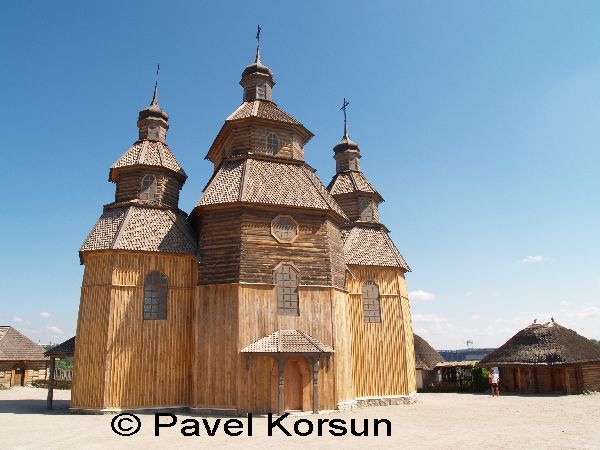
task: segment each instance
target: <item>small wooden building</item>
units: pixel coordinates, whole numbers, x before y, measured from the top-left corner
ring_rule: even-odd
[[[500,376],[500,391],[514,392],[577,394],[590,390],[600,390],[600,345],[595,344],[586,338],[552,320],[546,324],[533,323],[513,336],[503,345],[480,361],[480,365],[487,367],[498,367]]]
[[[35,343],[11,326],[0,326],[0,385],[8,387],[30,385],[33,381],[40,380],[45,380],[47,377],[48,359],[44,355],[44,348]]]
[[[414,333],[414,349],[415,355],[416,383],[417,389],[422,389],[425,387],[440,383],[440,371],[436,369],[436,365],[444,362],[444,358],[425,340]]]

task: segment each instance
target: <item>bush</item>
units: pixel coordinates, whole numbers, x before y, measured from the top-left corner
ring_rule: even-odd
[[[479,367],[475,366],[472,370],[473,380],[473,392],[484,392],[488,390],[489,386],[488,382],[489,372],[487,368]]]
[[[61,380],[55,380],[54,383],[54,389],[61,390],[70,390],[72,382],[71,381]],[[45,388],[45,390],[48,386],[48,381],[46,380],[37,380],[32,383],[33,386],[37,388]]]

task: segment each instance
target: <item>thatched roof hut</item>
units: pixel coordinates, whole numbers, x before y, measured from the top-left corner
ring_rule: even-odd
[[[415,358],[416,378],[417,389],[421,390],[426,387],[430,386],[438,381],[439,371],[434,372],[437,364],[444,362],[444,360],[438,352],[429,345],[429,343],[419,336],[415,334],[413,334]]]
[[[600,389],[600,347],[571,329],[561,326],[553,320],[544,324],[533,323],[516,334],[503,345],[480,361],[481,366],[500,368],[501,384],[505,390],[524,392],[549,392],[578,393],[588,390]]]
[[[425,340],[414,333],[415,368],[423,370],[433,370],[437,364],[445,361],[443,357]]]

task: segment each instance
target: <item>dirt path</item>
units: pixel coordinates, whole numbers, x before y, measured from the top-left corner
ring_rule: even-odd
[[[572,396],[525,396],[507,395],[494,399],[485,395],[457,394],[420,394],[418,403],[413,405],[367,408],[350,412],[286,417],[282,424],[293,434],[293,423],[298,420],[310,419],[314,425],[313,435],[288,437],[277,427],[271,437],[267,436],[268,422],[267,417],[254,417],[252,424],[253,436],[248,436],[247,419],[242,419],[242,435],[235,437],[226,435],[223,428],[226,418],[222,418],[215,436],[208,436],[203,424],[199,424],[200,436],[185,437],[181,433],[181,421],[189,417],[178,415],[178,424],[169,428],[161,428],[159,437],[154,437],[154,415],[140,415],[142,429],[132,437],[117,436],[111,429],[112,415],[74,415],[66,413],[70,391],[55,391],[55,398],[59,413],[44,414],[46,391],[41,389],[19,388],[0,392],[0,442],[3,448],[163,448],[197,448],[207,446],[253,449],[272,448],[373,448],[442,448],[446,449],[483,448],[600,448],[600,395]],[[369,419],[369,437],[343,436],[334,436],[329,433],[329,422],[322,423],[324,436],[317,436],[318,419],[343,419],[349,431],[351,419],[355,419],[357,432],[363,430],[363,419]],[[391,437],[385,436],[385,427],[379,426],[382,436],[373,436],[373,419],[388,419],[391,424]],[[298,429],[303,433],[310,425],[301,422]],[[210,427],[214,426],[215,419],[208,419]],[[165,423],[171,419],[166,417],[161,419]],[[200,422],[202,417],[192,417]]]

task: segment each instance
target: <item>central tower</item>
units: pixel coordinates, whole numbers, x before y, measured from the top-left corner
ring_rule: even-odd
[[[225,121],[206,156],[214,165],[214,173],[204,189],[204,194],[191,214],[191,219],[198,236],[199,261],[196,331],[197,354],[210,355],[195,362],[200,377],[214,377],[218,386],[204,388],[199,379],[194,397],[196,404],[218,408],[268,412],[278,409],[278,394],[271,389],[280,375],[289,378],[287,399],[296,405],[282,405],[287,409],[311,409],[310,374],[313,370],[313,360],[297,348],[275,358],[241,350],[270,335],[290,331],[317,341],[326,347],[334,347],[333,308],[334,296],[343,294],[346,267],[343,258],[341,226],[349,220],[304,159],[304,146],[314,135],[273,101],[274,73],[262,62],[258,48],[254,61],[243,70],[240,83],[243,88],[243,102]],[[321,383],[334,384],[334,369],[329,357],[317,354]],[[336,399],[332,391],[329,398],[321,401],[321,408],[336,408]],[[217,398],[227,391],[226,386],[235,387],[228,398]],[[210,342],[219,346],[218,350],[203,348]],[[298,385],[290,389],[290,382]]]

